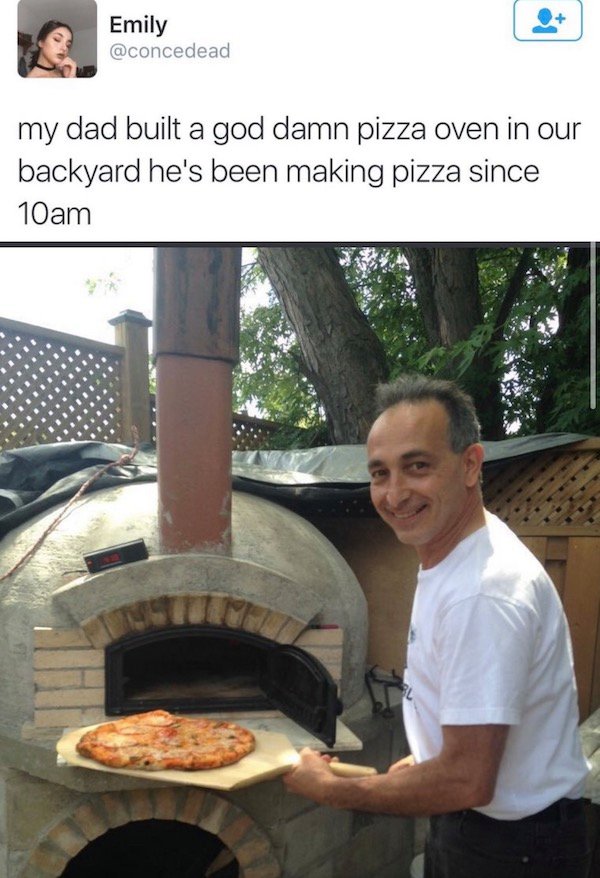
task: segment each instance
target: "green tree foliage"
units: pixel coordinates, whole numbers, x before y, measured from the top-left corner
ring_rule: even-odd
[[[244,266],[242,276],[242,310],[240,330],[240,362],[234,372],[233,407],[235,411],[255,414],[282,424],[282,430],[273,440],[274,447],[310,445],[328,441],[327,431],[324,425],[324,414],[314,389],[302,371],[302,360],[296,339],[273,292],[268,286],[264,274],[257,263]]]
[[[423,303],[427,290],[417,288],[417,276],[423,285],[423,276],[413,271],[415,251],[400,247],[338,248],[338,256],[356,301],[385,347],[391,377],[408,370],[454,377],[475,396],[483,421],[494,433],[487,438],[555,431],[598,433],[598,413],[590,407],[590,337],[589,254],[585,248],[548,247],[484,247],[475,249],[480,320],[467,336],[448,343],[432,343],[430,322],[426,328]],[[235,378],[236,405],[240,409],[248,407],[266,417],[288,425],[319,431],[325,419],[314,389],[304,373],[298,344],[275,295],[270,291],[258,266],[252,266],[245,272],[241,339],[242,361]],[[445,252],[431,249],[438,266],[444,264]],[[256,290],[264,289],[260,304],[255,303]]]
[[[110,272],[105,276],[90,277],[85,280],[85,285],[89,295],[93,295],[97,293],[101,293],[105,295],[118,292],[121,282],[121,278],[114,272]]]

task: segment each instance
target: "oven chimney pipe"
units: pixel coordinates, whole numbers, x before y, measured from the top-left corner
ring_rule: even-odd
[[[160,247],[155,250],[155,290],[154,349],[156,360],[156,392],[159,536],[163,553],[210,551],[228,553],[231,540],[232,369],[239,356],[239,309],[241,262],[241,249],[236,247]]]

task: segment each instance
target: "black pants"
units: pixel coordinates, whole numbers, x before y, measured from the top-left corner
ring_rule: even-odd
[[[431,818],[430,829],[425,851],[425,878],[585,878],[588,874],[590,851],[583,801],[563,799],[538,814],[515,821],[496,820],[473,811],[463,811]]]

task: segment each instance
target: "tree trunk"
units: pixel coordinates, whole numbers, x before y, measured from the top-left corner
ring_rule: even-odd
[[[559,326],[554,339],[554,346],[560,346],[559,355],[550,359],[547,379],[537,405],[536,416],[536,429],[539,433],[554,429],[552,421],[556,413],[558,390],[565,375],[570,371],[584,376],[589,373],[589,345],[582,343],[581,328],[578,323],[581,307],[587,307],[590,295],[590,252],[588,248],[571,247],[568,253],[568,275],[575,275],[579,278],[569,289],[563,301],[558,307]]]
[[[274,248],[258,248],[258,258],[296,334],[302,355],[305,374],[313,384],[324,409],[332,444],[356,444],[364,442],[372,420],[374,386],[388,378],[388,369],[383,346],[358,307],[344,276],[335,251],[331,248],[278,247]]]
[[[415,285],[415,295],[422,313],[429,345],[450,348],[458,342],[467,340],[477,325],[484,321],[480,295],[476,252],[475,248],[426,248],[404,247],[404,252],[408,261]],[[475,357],[471,365],[461,376],[457,375],[460,358],[450,360],[440,377],[456,380],[472,397],[479,415],[484,437],[491,440],[504,438],[504,430],[499,376],[494,369],[488,352],[483,348]]]
[[[416,299],[421,309],[430,345],[448,347],[469,337],[474,327],[483,321],[479,289],[476,251],[472,248],[416,248],[406,247],[404,251],[409,263],[415,284]]]

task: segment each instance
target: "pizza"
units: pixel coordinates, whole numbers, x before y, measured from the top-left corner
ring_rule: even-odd
[[[164,710],[155,710],[149,712],[132,715],[100,725],[82,735],[76,746],[77,753],[113,768],[130,768],[151,771],[166,769],[190,771],[213,769],[236,763],[254,750],[255,740],[253,733],[232,722],[200,718],[191,718],[174,715]]]

